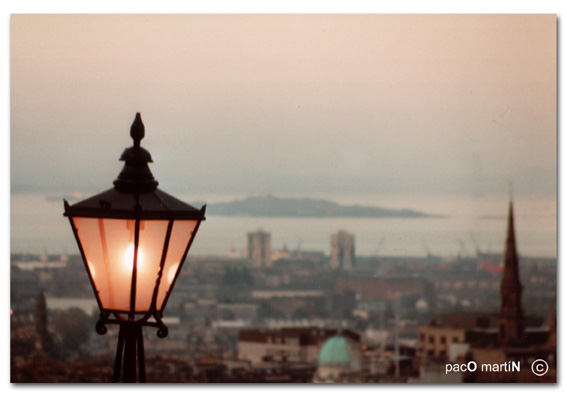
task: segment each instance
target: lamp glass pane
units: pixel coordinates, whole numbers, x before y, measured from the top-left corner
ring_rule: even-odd
[[[166,297],[175,279],[182,259],[186,249],[197,225],[198,221],[194,220],[176,220],[173,225],[168,250],[161,280],[157,297],[156,306],[157,310],[160,311],[164,309],[163,305]]]
[[[129,245],[133,244],[135,220],[73,217],[73,221],[86,259],[88,269],[93,280],[95,288],[103,308],[108,310],[129,311],[130,305],[131,279],[132,275],[131,266],[125,265],[125,257]]]
[[[150,310],[153,294],[156,287],[156,283],[163,251],[165,238],[169,221],[167,220],[148,220],[140,222],[140,232],[138,258],[137,273],[136,296],[135,310],[138,312],[146,312]]]

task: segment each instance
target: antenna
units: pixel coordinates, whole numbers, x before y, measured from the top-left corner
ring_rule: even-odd
[[[509,189],[509,196],[511,202],[513,199],[513,183],[512,181],[508,181]]]

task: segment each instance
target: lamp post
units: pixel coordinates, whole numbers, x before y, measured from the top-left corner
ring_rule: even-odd
[[[164,339],[169,332],[162,320],[164,309],[201,222],[205,219],[205,205],[199,210],[160,190],[148,166],[152,161],[150,153],[139,145],[146,131],[138,112],[129,133],[134,142],[132,147],[125,149],[120,159],[125,165],[110,189],[72,205],[64,200],[65,214],[69,220],[75,237],[100,310],[100,318],[96,325],[96,332],[102,335],[107,332],[107,324],[116,324],[120,326],[113,381],[118,382],[122,376],[122,382],[136,382],[136,361],[138,365],[138,381],[145,382],[145,370],[142,326],[158,327],[157,336]]]

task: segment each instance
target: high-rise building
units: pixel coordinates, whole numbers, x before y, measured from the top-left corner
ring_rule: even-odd
[[[350,269],[355,266],[355,240],[354,235],[342,230],[331,236],[331,252],[330,267],[334,269],[344,269],[342,270]]]
[[[255,230],[257,231],[248,233],[248,246],[247,253],[248,265],[253,268],[267,268],[272,266],[271,255],[271,234],[260,230]]]

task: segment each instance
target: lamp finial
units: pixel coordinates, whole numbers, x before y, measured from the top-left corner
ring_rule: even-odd
[[[134,141],[134,147],[140,147],[140,143],[143,138],[144,138],[145,134],[145,128],[141,118],[141,114],[138,112],[136,115],[135,119],[131,127],[130,135]]]
[[[123,193],[132,193],[151,192],[155,190],[158,184],[155,180],[147,164],[153,161],[149,152],[140,146],[140,141],[145,137],[145,128],[140,113],[136,113],[135,119],[131,127],[130,135],[134,141],[134,145],[132,147],[125,149],[120,158],[121,161],[125,161],[124,167],[118,177],[114,182],[116,189]]]

